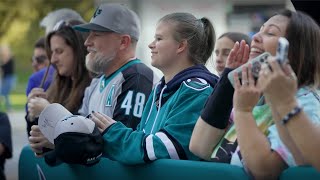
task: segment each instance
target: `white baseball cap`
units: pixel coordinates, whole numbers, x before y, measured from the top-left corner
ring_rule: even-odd
[[[72,9],[66,8],[62,8],[53,11],[49,13],[42,19],[40,23],[40,27],[44,27],[46,30],[46,34],[47,34],[53,30],[53,28],[56,24],[58,22],[62,20],[66,21],[71,20],[75,20],[84,21],[80,14],[74,10]]]
[[[38,123],[40,130],[47,139],[52,143],[54,143],[54,139],[55,139],[60,135],[67,132],[74,132],[87,134],[91,134],[93,131],[95,127],[95,123],[91,120],[85,117],[77,115],[74,115],[61,105],[57,103],[53,103],[46,107],[40,114]]]

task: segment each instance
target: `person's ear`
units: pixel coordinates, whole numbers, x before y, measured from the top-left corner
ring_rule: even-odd
[[[131,45],[131,37],[128,35],[122,35],[121,38],[120,46],[120,50],[123,50],[127,48]]]
[[[178,54],[186,50],[187,50],[187,46],[188,46],[187,40],[181,40],[183,41],[179,42],[177,52]]]

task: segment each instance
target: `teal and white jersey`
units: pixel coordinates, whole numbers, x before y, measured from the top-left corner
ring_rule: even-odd
[[[193,129],[203,107],[208,97],[211,93],[214,85],[217,81],[217,77],[210,73],[202,66],[194,66],[183,71],[176,75],[169,83],[165,84],[163,79],[157,84],[148,100],[142,116],[141,121],[136,131],[126,127],[120,122],[115,123],[103,132],[103,137],[105,141],[105,146],[103,155],[111,159],[127,164],[136,164],[143,163],[159,159],[185,159],[198,160],[199,158],[192,154],[189,150],[189,143]]]
[[[104,75],[99,78],[93,79],[90,86],[86,89],[81,109],[79,110],[79,114],[85,116],[94,111],[103,113],[116,120],[121,122],[127,126],[135,129],[140,121],[145,104],[154,85],[158,80],[151,69],[149,68],[139,60],[136,59],[129,62],[108,77],[104,76]]]

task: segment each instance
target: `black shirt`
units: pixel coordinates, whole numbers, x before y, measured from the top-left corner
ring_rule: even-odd
[[[1,65],[1,69],[3,74],[3,78],[5,78],[7,76],[13,75],[14,73],[14,60],[13,58],[9,58],[11,59],[6,63]]]

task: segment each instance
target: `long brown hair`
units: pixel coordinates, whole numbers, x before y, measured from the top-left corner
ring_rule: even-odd
[[[47,92],[49,102],[54,103],[59,103],[66,107],[70,112],[76,113],[81,106],[84,94],[85,88],[91,83],[91,78],[88,71],[85,66],[85,57],[87,53],[86,47],[84,46],[84,42],[88,34],[76,31],[71,27],[74,25],[85,23],[77,20],[76,20],[72,20],[67,22],[60,27],[56,30],[49,33],[46,38],[46,50],[50,59],[52,54],[50,46],[50,40],[53,35],[56,35],[61,37],[65,40],[66,44],[72,48],[74,56],[75,65],[72,70],[72,74],[70,77],[62,76],[56,72],[53,82]]]
[[[317,88],[319,88],[320,84],[320,29],[316,22],[308,15],[304,13],[299,11],[293,12],[289,10],[285,10],[279,13],[279,15],[285,16],[290,19],[289,23],[287,27],[286,37],[290,43],[289,48],[288,56],[289,62],[293,70],[296,74],[298,79],[298,87],[307,86]]]

